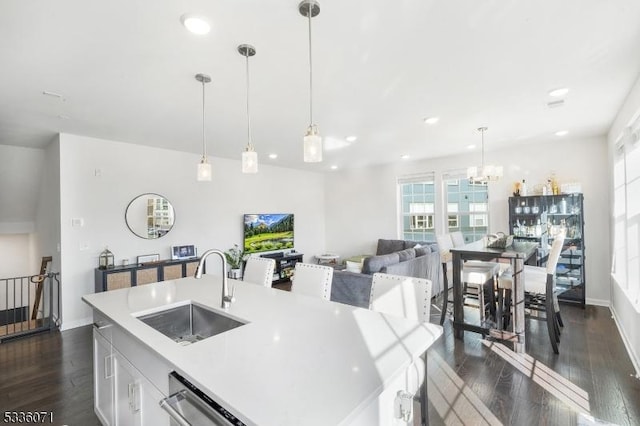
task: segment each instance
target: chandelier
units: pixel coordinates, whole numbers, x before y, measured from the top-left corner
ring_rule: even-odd
[[[501,179],[503,175],[503,166],[485,165],[484,160],[484,132],[489,129],[486,127],[481,127],[477,129],[481,134],[482,143],[481,148],[481,165],[468,167],[467,172],[467,177],[471,182],[480,183],[492,181],[497,181]]]

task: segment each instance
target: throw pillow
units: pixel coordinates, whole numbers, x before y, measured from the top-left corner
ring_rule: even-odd
[[[425,255],[431,252],[429,248],[427,247],[420,246],[420,247],[417,246],[413,249],[415,249],[415,253],[416,257],[420,257]]]
[[[402,262],[412,259],[416,257],[416,252],[414,248],[407,248],[409,249],[402,250],[397,252],[399,257],[399,261]]]
[[[369,257],[364,260],[363,265],[362,272],[366,274],[372,274],[380,271],[384,267],[388,265],[395,264],[399,262],[399,256],[397,252],[384,255],[380,255],[374,256]]]
[[[362,272],[362,263],[358,262],[348,261],[346,261],[346,270],[351,272],[360,273]]]

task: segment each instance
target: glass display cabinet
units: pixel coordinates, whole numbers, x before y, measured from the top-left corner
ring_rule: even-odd
[[[556,270],[556,285],[561,291],[558,297],[563,301],[585,305],[585,259],[583,194],[562,194],[558,195],[509,197],[509,232],[517,240],[537,241],[539,245],[537,260],[538,266],[545,266],[548,258],[549,248],[555,236],[563,227],[566,231],[566,235],[563,248]]]

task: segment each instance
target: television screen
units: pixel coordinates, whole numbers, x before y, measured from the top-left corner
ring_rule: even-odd
[[[246,254],[269,251],[292,249],[294,246],[294,214],[244,214],[244,249]]]

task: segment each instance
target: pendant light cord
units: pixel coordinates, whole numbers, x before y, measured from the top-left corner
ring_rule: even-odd
[[[250,100],[249,102],[250,94],[250,89],[249,66],[249,52],[247,48],[246,55],[246,76],[247,98],[246,104],[247,116],[247,123],[248,125],[247,130],[248,144],[247,148],[252,148],[251,126],[250,105]]]
[[[206,153],[205,132],[205,82],[203,78],[202,85],[202,93],[203,91],[202,100],[202,129],[203,159],[207,160],[206,159]]]
[[[310,126],[314,125],[313,124],[313,79],[312,56],[312,5],[308,3],[307,17],[308,15],[309,41],[309,68],[310,72],[309,74],[310,96]]]

